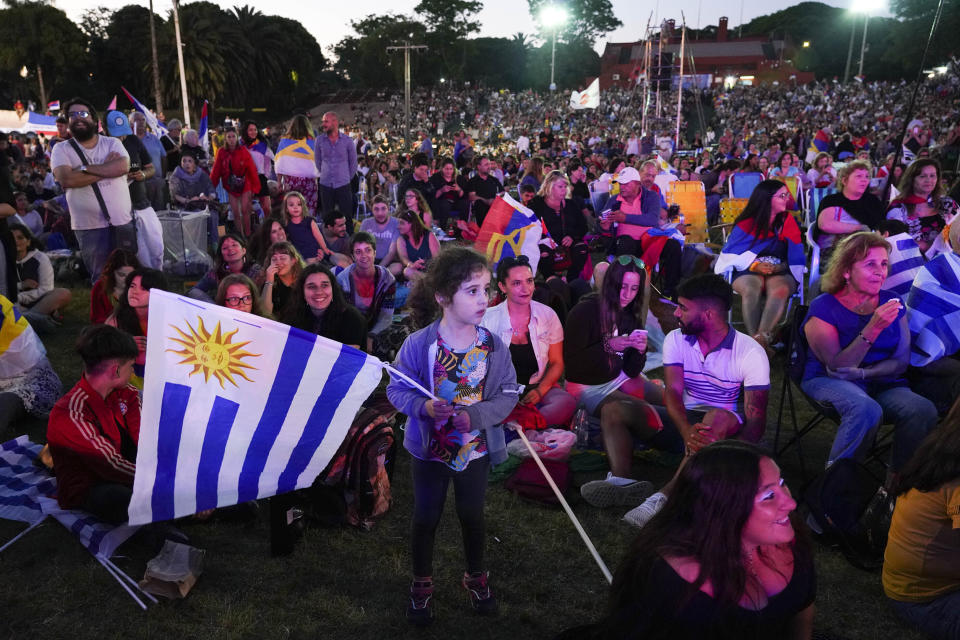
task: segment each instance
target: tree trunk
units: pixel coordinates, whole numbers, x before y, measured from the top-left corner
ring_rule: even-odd
[[[45,113],[48,104],[46,92],[43,79],[42,68],[38,62],[37,67],[37,73],[39,85],[40,97],[41,103],[39,108],[41,113]]]
[[[156,38],[153,7],[153,1],[150,0],[149,4],[150,16],[150,29],[152,56],[152,69],[156,107],[156,112],[158,116],[163,112],[162,95],[160,85],[160,79]]]

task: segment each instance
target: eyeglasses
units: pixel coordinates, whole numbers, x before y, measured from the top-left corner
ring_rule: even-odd
[[[91,112],[84,110],[78,111],[73,111],[68,114],[68,117],[71,119],[84,118],[91,117]]]
[[[780,198],[785,200],[790,198],[791,194],[788,192],[782,192],[774,195],[774,197]]]
[[[646,266],[643,260],[638,257],[630,255],[625,254],[617,257],[616,261],[623,266],[627,266],[632,263],[641,269],[646,269]]]
[[[246,295],[241,297],[235,296],[225,298],[225,302],[230,306],[239,306],[241,303],[246,304],[251,304],[253,299],[252,295]]]

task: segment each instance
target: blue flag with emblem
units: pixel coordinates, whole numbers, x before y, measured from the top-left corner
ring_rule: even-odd
[[[167,520],[209,509],[262,498],[309,486],[338,450],[361,404],[379,384],[384,363],[358,350],[270,320],[156,290],[151,293],[145,386],[134,489],[128,514],[132,525]]]

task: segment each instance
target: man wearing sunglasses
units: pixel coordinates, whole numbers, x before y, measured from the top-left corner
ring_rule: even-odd
[[[620,194],[609,201],[607,209],[601,215],[601,227],[607,229],[616,222],[616,255],[627,255],[640,256],[646,264],[659,264],[662,294],[665,301],[675,301],[677,285],[681,276],[681,265],[682,247],[678,241],[661,230],[661,220],[666,217],[660,193],[654,189],[654,179],[659,171],[654,161],[646,161],[641,168],[642,173],[631,167],[624,168],[617,174],[615,181],[620,184]]]
[[[68,102],[64,110],[69,120],[69,129],[73,139],[54,147],[51,156],[51,164],[55,178],[65,191],[71,224],[80,245],[81,257],[94,282],[99,277],[108,256],[115,247],[117,237],[135,238],[131,199],[126,180],[129,169],[129,156],[119,139],[98,135],[98,120],[96,111],[90,102],[80,97]]]

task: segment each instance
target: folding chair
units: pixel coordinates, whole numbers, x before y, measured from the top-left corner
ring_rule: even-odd
[[[753,191],[763,180],[763,175],[758,172],[745,172],[743,173],[735,173],[730,176],[728,192],[730,197],[737,198],[749,198]]]
[[[808,281],[807,285],[811,294],[819,290],[820,270],[820,256],[821,250],[818,244],[815,240],[816,230],[816,224],[815,222],[807,227],[805,237],[807,246],[810,252],[810,258],[809,265],[807,269],[808,275]]]
[[[796,176],[782,177],[784,176],[777,176],[772,179],[785,183],[793,199],[794,207],[788,210],[802,216],[805,210],[804,205],[804,191],[800,182],[800,179]],[[802,218],[797,221],[801,222]]]
[[[831,187],[821,188],[814,187],[810,189],[808,194],[805,221],[805,226],[809,226],[815,223],[820,203],[826,196],[836,192],[836,189]]]
[[[806,473],[804,456],[802,450],[802,438],[825,420],[829,420],[839,426],[842,416],[828,403],[820,402],[803,392],[801,385],[809,347],[802,325],[809,309],[807,305],[800,304],[794,310],[787,333],[787,360],[781,388],[781,396],[774,436],[773,453],[778,458],[791,447],[796,445],[799,459],[802,483],[806,483]],[[883,458],[892,445],[892,430],[882,436],[878,434],[865,463],[876,462],[886,468]],[[794,385],[814,411],[814,414],[802,427],[798,425],[793,389]],[[779,444],[785,406],[789,406],[793,434],[781,448]]]
[[[707,242],[706,206],[704,184],[700,181],[673,181],[669,185],[666,195],[668,205],[678,205],[685,218],[687,228],[686,242],[695,243]]]
[[[725,198],[720,201],[720,224],[710,227],[707,231],[716,229],[720,231],[722,239],[722,244],[726,243],[728,234],[737,217],[741,214],[749,200],[748,198]]]

